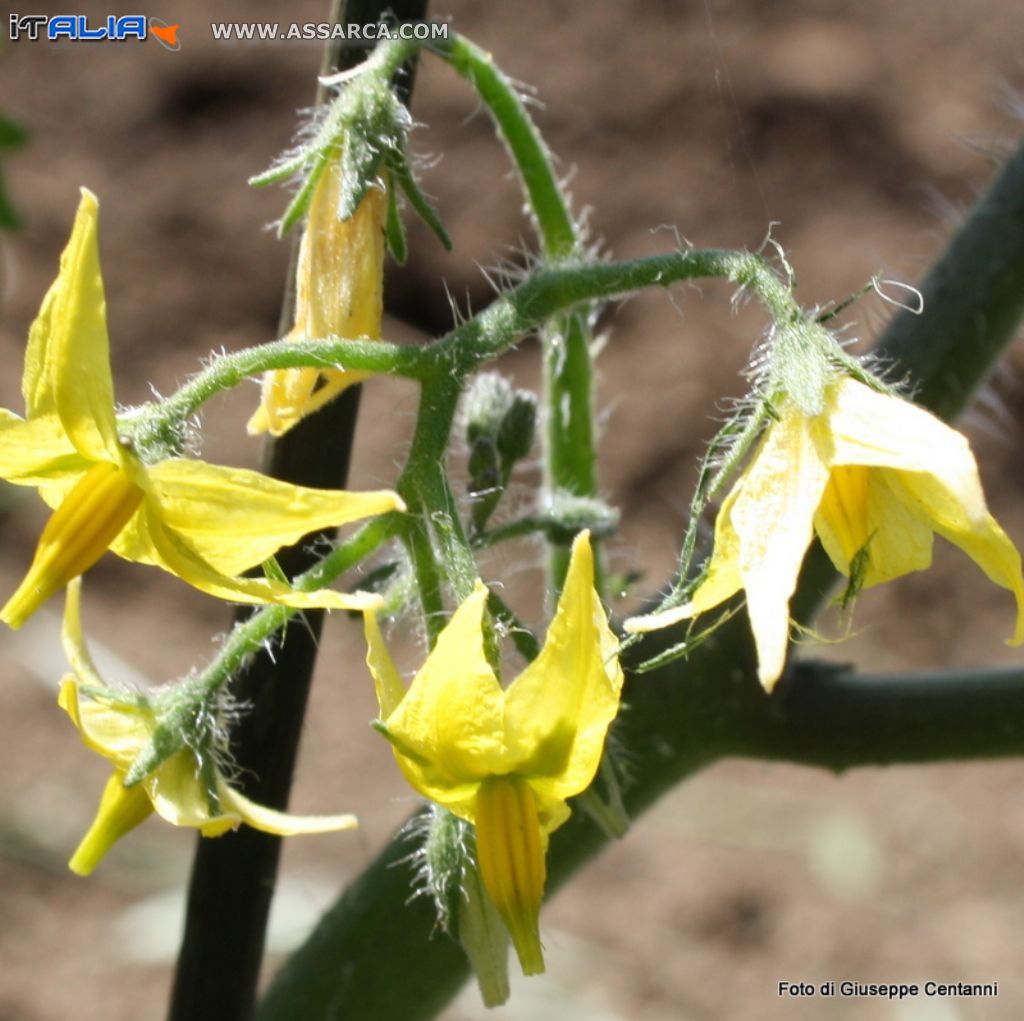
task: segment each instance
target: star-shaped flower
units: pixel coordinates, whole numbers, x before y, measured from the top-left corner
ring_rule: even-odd
[[[114,403],[103,288],[97,242],[98,200],[84,188],[71,237],[61,259],[60,270],[30,331],[22,385],[26,406],[26,419],[0,408],[0,477],[17,484],[35,486],[55,511],[41,535],[34,559],[20,587],[0,611],[0,618],[16,629],[48,598],[95,563],[107,548],[127,559],[162,567],[210,595],[245,603],[278,602],[297,607],[365,608],[377,599],[364,594],[346,595],[333,591],[299,592],[279,580],[238,576],[311,531],[403,507],[394,492],[350,493],[297,487],[250,471],[175,456],[149,464],[119,435]]]
[[[133,787],[124,787],[125,774],[140,754],[149,747],[160,719],[153,702],[145,697],[110,688],[98,674],[84,641],[80,619],[80,578],[68,585],[63,638],[65,650],[74,672],[62,680],[58,702],[74,722],[86,746],[113,762],[114,770],[105,787],[95,819],[68,865],[78,875],[89,875],[113,844],[155,812],[175,826],[195,827],[206,837],[216,837],[244,823],[261,831],[283,836],[354,828],[358,823],[353,815],[319,816],[297,816],[276,811],[252,802],[229,784],[207,749],[205,755],[186,745]]]
[[[705,576],[686,605],[626,621],[626,631],[650,631],[705,612],[744,589],[758,655],[760,680],[769,692],[784,669],[789,629],[789,604],[807,548],[816,533],[837,569],[850,579],[852,593],[931,565],[933,534],[939,534],[966,552],[995,584],[1014,592],[1018,613],[1013,643],[1024,640],[1024,583],[1019,552],[987,509],[974,457],[965,438],[926,410],[842,375],[826,391],[824,412],[809,416],[787,397],[775,403],[776,415],[745,471],[723,502],[716,521],[714,548]]]
[[[287,339],[305,340],[331,337],[380,339],[383,308],[384,230],[388,199],[382,185],[371,186],[350,218],[343,220],[338,216],[343,182],[340,160],[330,160],[315,187],[299,252],[296,271],[295,321]],[[281,435],[302,419],[338,396],[344,389],[373,375],[367,372],[327,367],[322,369],[310,367],[273,370],[264,375],[261,405],[248,423],[248,432]]]
[[[593,555],[586,531],[575,540],[565,586],[540,655],[504,691],[486,657],[482,627],[488,592],[482,582],[457,610],[409,688],[405,688],[389,656],[373,612],[365,613],[369,668],[375,680],[382,725],[406,779],[418,791],[474,825],[479,867],[484,886],[507,926],[526,975],[545,970],[537,923],[545,881],[545,853],[549,834],[571,815],[566,800],[588,788],[599,766],[607,729],[617,714],[623,677],[617,658],[618,644],[594,588]]]

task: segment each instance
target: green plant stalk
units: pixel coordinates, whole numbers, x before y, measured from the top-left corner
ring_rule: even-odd
[[[581,496],[597,496],[596,435],[593,407],[593,376],[589,311],[585,308],[552,317],[540,332],[544,366],[545,447],[544,454],[545,484],[549,493],[564,491]],[[488,108],[517,169],[539,237],[544,261],[551,266],[580,255],[581,239],[553,166],[550,154],[516,90],[487,53],[462,36],[456,36],[438,50],[457,72],[470,81]],[[568,564],[568,545],[553,542],[549,574],[554,590],[560,590]],[[601,574],[599,558],[595,565],[599,579]]]
[[[438,373],[423,384],[415,429],[407,461],[397,486],[411,513],[421,515],[434,538],[440,560],[456,601],[460,603],[472,593],[478,573],[471,545],[462,527],[459,513],[447,479],[445,466],[448,446],[464,375],[459,370]],[[426,612],[431,647],[445,621],[443,617]],[[414,556],[414,566],[418,579],[422,566]]]
[[[687,661],[677,661],[636,680],[627,662],[627,712],[616,726],[618,738],[630,756],[633,783],[626,795],[627,809],[636,816],[676,783],[724,756],[753,755],[840,770],[862,765],[1024,755],[1024,677],[1010,673],[874,679],[832,674],[826,679],[812,667],[782,681],[774,697],[767,696],[756,681],[756,656],[745,614],[720,627]],[[257,1010],[256,1021],[317,1021],[330,1014],[334,995],[344,995],[350,1021],[383,1021],[396,1016],[411,1021],[433,1017],[468,972],[451,942],[442,965],[431,918],[408,912],[405,903],[413,876],[413,863],[394,864],[406,849],[393,841],[281,969]],[[946,353],[935,354],[931,347],[946,307],[941,291],[920,317],[897,316],[878,350],[899,357],[901,368],[917,382],[926,405],[941,413],[962,408],[963,397],[983,380],[1014,335],[1024,282],[1024,215],[989,233],[978,227],[1024,202],[1024,149],[1007,166],[938,264],[950,285],[952,308],[961,310],[965,331]],[[608,838],[580,812],[553,835],[549,853],[549,891],[553,891],[601,848]],[[805,620],[830,592],[834,575],[817,557],[808,559],[792,609],[796,618]],[[681,640],[684,628],[652,633],[631,653],[631,662],[642,662]],[[368,959],[369,933],[359,922],[374,919],[373,946],[387,946],[388,952]],[[287,1013],[298,989],[310,994],[300,1013]],[[1003,266],[1019,287],[985,285],[1003,279]],[[352,980],[338,965],[352,960],[359,962]],[[971,246],[960,242],[965,231],[975,236]],[[408,981],[409,995],[393,999]],[[965,349],[963,360],[953,354],[958,344]]]
[[[264,648],[269,641],[297,615],[304,611],[276,604],[262,607],[235,625],[212,661],[201,672],[181,684],[180,698],[176,701],[173,718],[163,720],[158,736],[138,757],[125,774],[124,785],[130,787],[140,782],[168,758],[183,747],[192,721],[208,706],[212,705],[220,691],[242,668],[248,659]],[[314,591],[328,585],[337,577],[356,566],[402,530],[403,517],[396,512],[373,519],[354,535],[293,580],[292,585],[300,591]]]
[[[544,322],[582,303],[619,297],[650,287],[667,287],[679,281],[702,278],[724,278],[752,291],[764,304],[775,322],[787,322],[801,316],[810,321],[766,260],[751,252],[715,249],[690,249],[642,259],[541,269],[490,304],[487,309],[423,348],[405,347],[384,342],[327,338],[302,341],[279,341],[212,358],[209,365],[169,397],[141,410],[125,422],[144,436],[161,432],[195,413],[211,397],[265,371],[278,368],[340,366],[354,370],[393,374],[425,382],[448,374],[464,377],[515,345],[526,334],[540,327]]]
[[[495,64],[489,54],[464,37],[453,34],[447,42],[438,44],[435,51],[449,63],[457,73],[469,80],[491,113],[519,173],[541,242],[544,259],[549,262],[556,262],[573,254],[578,244],[577,229],[553,169],[550,154],[512,84]]]
[[[875,351],[882,365],[890,367],[890,375],[897,380],[908,373],[915,386],[914,400],[949,421],[963,412],[978,387],[985,381],[1006,337],[1011,336],[1024,311],[1024,244],[1020,238],[1024,221],[1024,143],[1005,165],[996,183],[972,212],[920,286],[924,307],[923,317],[904,310],[895,316]],[[921,341],[922,319],[928,323],[927,343]]]
[[[183,939],[171,997],[169,1021],[219,1021],[250,1018],[253,1013],[270,904],[274,889],[281,846],[281,839],[244,827],[217,840],[199,840],[190,883]],[[231,746],[243,776],[246,793],[270,807],[286,809],[324,613],[312,611],[286,628],[285,639],[274,658],[263,652],[250,658],[232,682],[232,694],[254,707],[231,732]],[[264,455],[269,475],[304,485],[342,488],[346,480],[358,408],[359,388],[355,386],[319,413],[299,423],[290,434],[269,444]],[[377,20],[385,7],[384,0],[333,0],[330,21],[358,24]],[[281,552],[280,563],[289,575],[314,566],[304,546]],[[363,56],[336,43],[326,50],[324,71],[357,62]],[[387,6],[399,17],[414,19],[424,16],[427,0],[388,0]],[[282,309],[282,331],[287,328],[293,313],[292,293]],[[411,88],[412,67],[406,67],[405,86]]]

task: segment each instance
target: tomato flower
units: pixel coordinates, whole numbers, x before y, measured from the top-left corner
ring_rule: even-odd
[[[724,501],[717,517],[713,552],[705,576],[686,605],[626,621],[626,631],[641,632],[664,627],[713,608],[743,589],[758,653],[760,682],[770,691],[784,669],[789,627],[789,604],[806,550],[816,533],[837,569],[850,579],[852,593],[931,565],[933,533],[944,537],[968,554],[994,583],[1011,591],[1018,602],[1014,644],[1024,639],[1024,582],[1018,550],[987,509],[975,460],[965,438],[926,410],[845,376],[836,378],[826,389],[824,412],[810,416],[785,396],[775,403],[776,415],[750,462]]]
[[[315,187],[299,252],[296,274],[295,321],[287,339],[312,339],[334,337],[349,339],[380,339],[383,310],[384,226],[387,213],[387,197],[382,185],[371,186],[349,219],[341,220],[338,213],[343,175],[338,159],[329,162]],[[347,387],[369,377],[372,373],[331,367],[275,369],[264,374],[261,405],[248,423],[248,432],[281,435],[302,419],[338,396]]]
[[[65,650],[74,672],[62,680],[58,702],[72,720],[86,746],[111,761],[115,768],[105,787],[94,821],[68,865],[78,875],[89,875],[112,845],[146,819],[154,811],[173,825],[194,827],[207,837],[216,837],[244,823],[261,831],[283,836],[304,833],[317,833],[354,828],[358,823],[353,815],[319,816],[295,816],[258,805],[232,787],[217,766],[187,744],[134,786],[124,787],[125,775],[140,753],[149,747],[159,721],[155,705],[146,697],[112,689],[101,679],[91,659],[82,634],[80,614],[80,579],[68,586],[63,638]]]
[[[373,611],[365,614],[369,667],[375,681],[383,731],[407,780],[417,791],[475,826],[478,864],[484,887],[507,925],[525,975],[545,970],[539,935],[539,911],[546,878],[545,855],[549,835],[571,816],[566,800],[588,788],[599,766],[608,728],[618,711],[623,675],[617,659],[618,644],[594,588],[593,555],[586,531],[575,540],[565,586],[540,655],[503,691],[485,653],[482,625],[488,592],[481,581],[457,610],[407,691],[389,657]]]
[[[34,558],[20,587],[0,611],[0,619],[16,629],[50,597],[94,564],[107,548],[126,559],[160,566],[208,594],[243,603],[279,602],[290,606],[362,609],[376,602],[376,596],[329,591],[299,592],[279,580],[238,576],[313,530],[401,508],[402,500],[392,492],[351,493],[305,488],[274,480],[254,471],[212,465],[199,460],[171,457],[150,464],[118,432],[110,367],[104,293],[97,242],[98,202],[84,188],[71,237],[61,259],[60,270],[30,331],[22,384],[27,417],[0,408],[0,477],[17,484],[35,486],[55,511],[41,535]]]

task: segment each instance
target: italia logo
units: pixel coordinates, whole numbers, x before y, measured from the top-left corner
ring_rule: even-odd
[[[80,42],[145,40],[152,37],[168,50],[176,51],[182,48],[177,36],[179,24],[171,25],[161,19],[139,15],[108,15],[105,20],[90,18],[84,15],[27,15],[9,14],[9,37],[12,42],[45,40],[52,41],[66,40]]]

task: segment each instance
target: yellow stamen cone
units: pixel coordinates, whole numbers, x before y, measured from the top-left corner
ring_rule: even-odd
[[[541,974],[546,970],[539,935],[539,914],[546,876],[544,851],[535,798],[528,782],[516,776],[492,777],[481,784],[476,800],[476,836],[478,864],[483,885],[508,929],[525,975]]]
[[[142,785],[126,789],[123,784],[123,773],[115,771],[108,780],[94,821],[69,862],[69,868],[79,876],[89,875],[111,847],[121,838],[144,821],[154,809],[149,796]]]
[[[110,462],[99,462],[92,467],[70,491],[48,521],[40,537],[32,563],[19,588],[0,611],[0,619],[16,629],[50,597],[97,562],[139,507],[143,497],[142,490],[132,482],[122,468]]]

